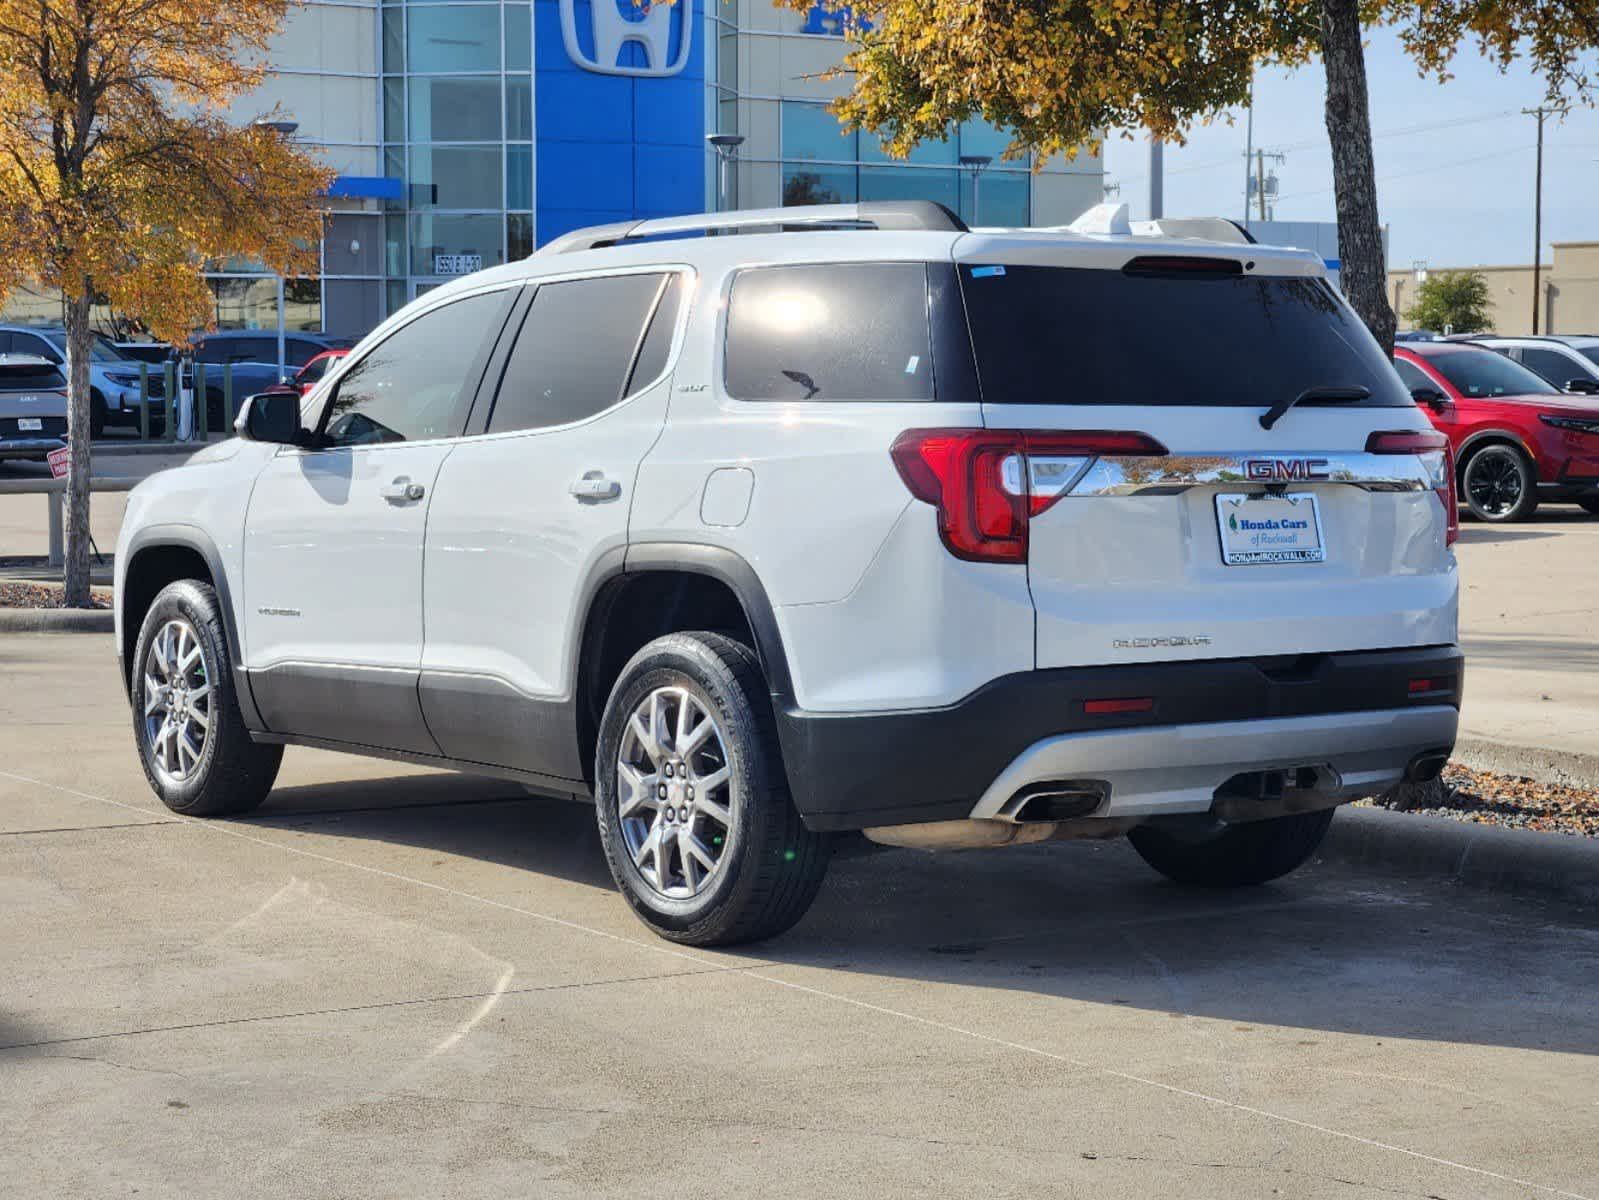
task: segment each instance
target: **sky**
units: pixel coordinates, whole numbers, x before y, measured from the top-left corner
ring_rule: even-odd
[[[1448,83],[1420,77],[1391,29],[1369,32],[1367,60],[1380,217],[1390,230],[1389,266],[1406,268],[1419,259],[1434,267],[1530,263],[1532,254],[1536,128],[1534,118],[1519,111],[1542,103],[1545,87],[1522,65],[1503,75],[1469,46],[1463,47]],[[1275,214],[1281,220],[1335,220],[1331,163],[1323,115],[1324,77],[1319,61],[1297,71],[1263,71],[1255,84],[1254,145],[1287,154],[1285,162],[1266,164],[1280,176],[1280,195]],[[1542,256],[1548,263],[1552,241],[1599,240],[1599,111],[1577,105],[1562,123],[1551,117],[1545,123]],[[1169,216],[1243,216],[1245,121],[1240,109],[1232,126],[1220,122],[1192,131],[1186,146],[1166,148],[1165,212]],[[1148,216],[1148,139],[1126,141],[1114,132],[1105,146],[1106,182],[1118,183],[1133,220]]]

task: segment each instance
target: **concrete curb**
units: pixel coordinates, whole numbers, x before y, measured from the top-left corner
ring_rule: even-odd
[[[1584,905],[1599,905],[1599,838],[1518,830],[1388,810],[1345,807],[1338,812],[1317,856],[1333,862],[1400,873],[1408,877],[1439,877],[1469,886]]]
[[[0,608],[0,633],[110,633],[114,631],[114,612],[109,609]]]
[[[1471,768],[1506,775],[1531,778],[1540,782],[1592,788],[1599,787],[1599,755],[1545,748],[1513,745],[1478,738],[1462,737],[1457,741],[1452,759]]]

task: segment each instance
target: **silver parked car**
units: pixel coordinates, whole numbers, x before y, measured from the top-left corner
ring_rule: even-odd
[[[45,460],[49,452],[65,445],[67,436],[67,403],[66,381],[59,366],[40,356],[23,354],[0,354],[0,460],[15,459]]]

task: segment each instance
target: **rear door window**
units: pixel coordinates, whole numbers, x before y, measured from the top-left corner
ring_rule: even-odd
[[[1255,275],[1241,269],[1229,274],[1181,270],[1182,259],[1145,270],[1111,270],[1022,265],[962,265],[960,273],[984,403],[1078,405],[1233,406],[1265,408],[1312,388],[1361,386],[1372,393],[1361,406],[1403,407],[1413,403],[1376,341],[1322,278]]]
[[[488,425],[488,433],[551,427],[583,420],[620,402],[646,339],[646,330],[673,275],[651,273],[598,277],[547,283],[538,287],[507,360]],[[660,374],[663,358],[649,379],[639,379],[642,385]],[[675,319],[675,302],[669,318]]]
[[[736,399],[756,401],[927,401],[934,397],[933,362],[930,346],[927,267],[920,263],[843,263],[752,268],[739,273],[732,284],[727,320],[724,377],[727,393]]]

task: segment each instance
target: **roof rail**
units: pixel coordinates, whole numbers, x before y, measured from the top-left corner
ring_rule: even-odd
[[[638,220],[582,228],[560,236],[536,251],[536,256],[549,256],[617,245],[624,241],[660,237],[684,237],[702,233],[740,233],[764,230],[867,229],[965,232],[967,226],[944,205],[925,200],[869,202],[747,210]]]

